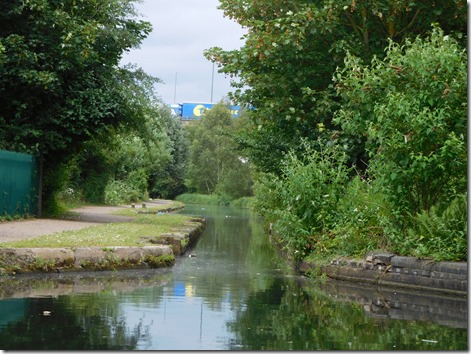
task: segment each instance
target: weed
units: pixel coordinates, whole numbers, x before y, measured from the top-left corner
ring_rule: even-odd
[[[57,265],[54,259],[44,259],[40,257],[37,257],[34,262],[30,264],[28,268],[31,270],[45,272],[49,272],[57,268]]]
[[[143,261],[148,265],[153,268],[169,267],[175,264],[175,256],[173,255],[162,255],[158,256],[152,255],[146,255]]]

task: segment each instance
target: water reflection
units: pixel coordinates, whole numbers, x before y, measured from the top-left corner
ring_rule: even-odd
[[[324,283],[293,275],[277,256],[277,252],[267,243],[261,224],[246,210],[195,206],[186,208],[185,213],[207,216],[207,229],[195,249],[190,252],[197,257],[181,257],[170,270],[128,271],[0,279],[0,349],[96,350],[115,349],[189,350],[231,349],[268,350],[434,350],[467,349],[467,300],[462,298],[427,296],[423,294],[331,281]]]
[[[344,294],[332,293],[330,288],[303,279],[290,282],[285,279],[279,279],[268,289],[251,294],[247,301],[247,308],[239,311],[234,322],[230,324],[233,332],[238,333],[243,349],[260,350],[269,350],[273,348],[280,350],[463,350],[467,348],[467,328],[456,329],[433,322],[411,311],[408,320],[400,318],[396,319],[389,315],[379,316],[365,310],[364,304],[374,302],[377,295],[381,296],[381,292],[374,291],[357,303],[356,293]],[[421,305],[421,300],[417,294],[417,301],[414,306],[423,312],[427,312],[431,309]],[[461,309],[467,306],[466,300],[450,299],[450,304],[460,305]],[[465,325],[466,311],[461,316],[461,325]],[[271,296],[272,292],[279,293],[275,298]]]

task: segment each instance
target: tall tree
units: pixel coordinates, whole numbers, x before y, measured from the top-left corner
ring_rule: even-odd
[[[313,140],[333,128],[332,117],[338,107],[336,94],[332,82],[332,77],[337,67],[342,67],[344,58],[347,51],[368,61],[374,56],[383,57],[389,38],[401,44],[407,38],[423,34],[430,30],[432,23],[437,22],[448,33],[455,32],[466,34],[466,4],[464,0],[449,1],[345,0],[341,1],[333,0],[318,1],[298,0],[255,1],[243,0],[220,0],[220,7],[226,15],[246,28],[245,45],[239,50],[226,51],[217,47],[204,52],[207,58],[218,63],[222,72],[239,78],[234,96],[239,103],[256,107],[251,113],[254,121],[253,132],[241,140],[241,146],[246,148],[253,160],[262,170],[280,172],[279,157],[290,148],[298,148],[300,137],[307,137]],[[362,155],[361,149],[351,155]]]
[[[178,117],[174,117],[168,109],[161,108],[158,110],[160,123],[163,127],[168,141],[169,159],[161,168],[152,170],[149,183],[149,192],[151,197],[167,198],[172,199],[185,191],[185,174],[187,165],[189,145],[187,137],[187,133],[183,126],[181,121]]]
[[[241,197],[250,195],[252,182],[248,163],[241,157],[232,138],[232,134],[237,127],[226,105],[219,103],[210,110],[205,112],[201,120],[194,123],[189,129],[190,144],[187,177],[187,185],[198,193],[207,194],[224,194],[235,199]]]
[[[129,107],[127,97],[123,92],[121,84],[126,78],[118,67],[123,52],[139,45],[152,29],[150,23],[138,20],[134,7],[135,0],[60,0],[11,0],[0,3],[0,48],[4,48],[0,60],[0,148],[33,153],[44,161],[45,171],[50,171],[65,158],[81,148],[82,144],[109,127],[119,125],[128,119]]]

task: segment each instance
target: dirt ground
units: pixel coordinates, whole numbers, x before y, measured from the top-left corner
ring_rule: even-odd
[[[131,217],[111,215],[112,212],[124,208],[129,208],[132,206],[86,206],[71,210],[74,215],[63,219],[32,219],[4,222],[0,222],[0,243],[4,242],[20,240],[37,237],[63,231],[80,229],[105,223],[122,222],[128,222],[134,218]],[[163,200],[154,200],[145,204],[149,207],[169,204],[173,201]],[[142,205],[136,205],[136,208],[142,208]]]

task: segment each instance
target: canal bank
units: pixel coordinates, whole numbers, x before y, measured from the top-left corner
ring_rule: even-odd
[[[327,265],[318,265],[306,262],[302,262],[299,267],[299,272],[304,275],[313,274],[324,274],[331,279],[346,280],[350,282],[366,283],[384,286],[392,286],[427,292],[431,291],[466,296],[468,291],[468,271],[467,262],[436,262],[430,259],[421,259],[413,257],[405,257],[385,252],[370,252],[364,260],[338,259],[333,260]]]
[[[4,350],[246,350],[254,351],[375,350],[464,350],[468,348],[466,298],[328,279],[324,281],[293,274],[267,237],[261,220],[253,213],[239,208],[189,204],[181,213],[189,216],[200,215],[207,221],[204,233],[191,253],[194,257],[177,257],[174,267],[151,270],[135,270],[30,274],[13,277],[0,277],[0,342]]]
[[[158,268],[172,266],[175,262],[175,256],[180,256],[196,244],[205,227],[205,219],[193,217],[190,224],[186,223],[174,228],[169,232],[153,231],[144,235],[139,235],[136,246],[121,246],[113,244],[112,240],[106,246],[102,245],[97,247],[78,246],[48,247],[11,247],[5,246],[0,249],[0,274],[9,274],[47,272],[60,272],[102,270],[133,269]],[[48,235],[48,229],[46,225],[51,225],[53,230],[58,233],[57,227],[58,223],[66,230],[77,230],[83,228],[90,228],[92,233],[96,230],[96,237],[99,238],[99,230],[92,227],[99,225],[115,223],[130,223],[136,218],[110,214],[123,207],[86,207],[81,209],[66,220],[48,220],[40,219],[1,224],[0,236],[7,240],[26,237],[35,238]],[[159,201],[142,205],[141,209],[135,212],[157,218],[161,215],[182,210],[181,206],[170,207],[168,201]],[[150,209],[147,204],[155,206],[159,204],[159,209]],[[41,223],[40,235],[36,234],[38,227]]]

